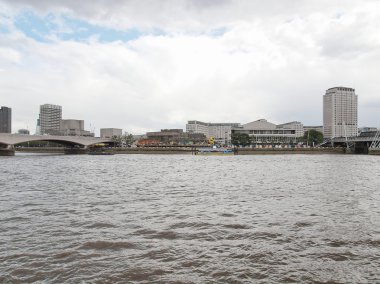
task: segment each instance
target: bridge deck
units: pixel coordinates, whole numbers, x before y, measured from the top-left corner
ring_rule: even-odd
[[[36,141],[45,141],[60,142],[64,144],[78,145],[86,147],[92,145],[100,143],[108,143],[112,142],[112,139],[95,137],[73,136],[64,136],[42,135],[30,135],[14,134],[0,133],[0,144],[11,146],[22,143]]]

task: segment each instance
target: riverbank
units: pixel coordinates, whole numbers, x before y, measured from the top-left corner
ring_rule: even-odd
[[[15,151],[12,149],[6,149],[0,148],[0,156],[13,156],[15,155]]]
[[[380,149],[375,149],[377,150],[371,149],[370,148],[368,154],[371,155],[380,155]]]
[[[237,155],[262,155],[283,154],[344,154],[346,153],[345,148],[240,148],[236,151],[238,151]]]
[[[238,148],[235,154],[240,155],[261,155],[284,154],[345,154],[345,148]],[[195,155],[195,148],[179,147],[172,147],[168,148],[158,147],[143,147],[139,148],[117,148],[107,149],[107,152],[110,152],[114,154],[180,154]],[[15,152],[38,153],[65,153],[65,148],[44,148],[30,147],[28,148],[17,148]],[[77,154],[76,152],[71,154]]]

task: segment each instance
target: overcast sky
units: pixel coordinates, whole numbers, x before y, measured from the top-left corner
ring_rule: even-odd
[[[173,1],[157,0],[114,1],[98,0],[85,1],[71,0],[0,0],[0,105],[11,107],[13,111],[13,132],[26,127],[34,134],[40,105],[47,103],[62,105],[64,119],[84,119],[87,130],[114,127],[136,134],[164,128],[184,128],[188,119],[209,122],[236,122],[245,123],[264,117],[275,124],[296,120],[308,125],[322,125],[322,98],[326,89],[336,86],[355,87],[359,100],[359,126],[380,126],[380,1],[376,0],[275,0],[215,0]]]

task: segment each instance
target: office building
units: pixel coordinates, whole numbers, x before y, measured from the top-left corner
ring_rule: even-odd
[[[358,109],[357,105],[358,101],[358,97],[355,93],[355,89],[344,87],[335,87],[327,90],[323,98],[323,133],[325,138],[345,137],[358,136]]]
[[[12,117],[11,112],[11,108],[10,108],[3,106],[2,106],[0,110],[0,133],[11,133],[12,131],[12,127],[11,123]]]
[[[290,144],[294,144],[298,143],[300,139],[303,135],[303,126],[301,122],[294,121],[292,122],[277,125],[273,123],[269,122],[265,119],[261,119],[254,121],[232,129],[232,134],[248,134],[251,138],[251,144],[256,145],[271,145]]]
[[[94,133],[89,132],[91,131],[84,130],[84,120],[64,119],[63,118],[60,122],[60,134],[64,136],[84,136],[93,137]]]
[[[40,106],[40,110],[39,119],[37,123],[37,130],[39,130],[40,134],[45,135],[43,134],[58,135],[60,134],[60,122],[62,118],[62,107],[58,105],[46,104]]]
[[[103,138],[111,138],[115,136],[117,137],[122,135],[122,129],[114,128],[101,128],[100,131],[100,137]]]
[[[199,121],[194,120],[190,121],[186,124],[186,132],[191,133],[199,133],[203,134],[208,138],[213,137],[216,144],[225,145],[231,145],[231,132],[232,128],[240,126],[240,123],[207,123]]]

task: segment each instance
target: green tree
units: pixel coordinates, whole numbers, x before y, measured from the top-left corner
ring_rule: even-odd
[[[132,134],[128,134],[126,131],[122,137],[122,141],[124,142],[126,146],[129,146],[133,144],[134,140],[134,138]]]
[[[303,142],[307,143],[310,145],[315,145],[319,144],[323,142],[323,133],[320,132],[312,129],[310,130],[305,132],[302,141],[303,139]]]
[[[115,135],[111,137],[113,138],[111,139],[114,144],[115,147],[121,147],[122,143],[122,137],[120,136]]]
[[[231,143],[235,146],[243,146],[243,147],[247,146],[251,144],[251,139],[249,135],[245,133],[233,133],[231,137]]]

